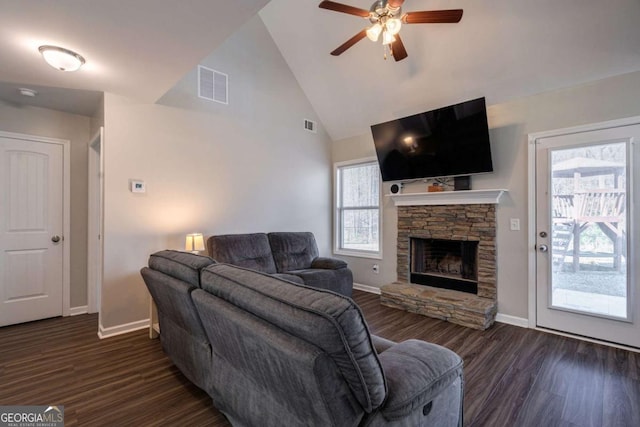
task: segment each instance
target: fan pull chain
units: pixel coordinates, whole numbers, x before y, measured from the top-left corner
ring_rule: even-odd
[[[385,60],[387,60],[387,50],[391,56],[392,54],[393,56],[392,47],[391,49],[391,44],[387,44],[389,45],[383,45],[384,59]]]

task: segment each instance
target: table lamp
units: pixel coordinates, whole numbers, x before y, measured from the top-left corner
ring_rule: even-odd
[[[205,249],[204,244],[203,235],[200,233],[194,233],[186,235],[185,250],[192,253],[197,254]]]

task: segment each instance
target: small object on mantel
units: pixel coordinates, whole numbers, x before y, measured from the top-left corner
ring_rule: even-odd
[[[442,192],[444,191],[444,187],[441,185],[437,183],[436,183],[429,185],[427,189],[429,193],[430,192]]]

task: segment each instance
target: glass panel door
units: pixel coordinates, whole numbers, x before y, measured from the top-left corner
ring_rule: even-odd
[[[535,259],[536,285],[535,306],[536,326],[640,348],[640,250],[636,249],[640,240],[640,208],[635,206],[640,199],[640,169],[634,166],[640,165],[640,124],[584,131],[563,130],[554,136],[545,136],[535,140],[535,222],[536,226]]]
[[[607,143],[549,150],[551,170],[552,218],[551,256],[552,262],[551,307],[623,319],[628,319],[627,305],[628,285],[627,256],[627,196],[626,187],[627,165],[627,144],[623,142],[607,142]]]

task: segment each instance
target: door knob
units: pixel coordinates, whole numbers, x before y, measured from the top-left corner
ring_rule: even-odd
[[[60,236],[56,235],[51,238],[51,240],[52,242],[57,243],[60,241]]]
[[[548,250],[548,246],[546,245],[538,245],[540,246],[538,248],[540,252],[547,252]]]

